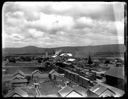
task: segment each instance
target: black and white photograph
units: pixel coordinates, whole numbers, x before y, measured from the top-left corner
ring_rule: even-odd
[[[80,2],[65,2],[67,1],[55,2],[50,1],[46,2],[42,1],[35,2],[25,1],[20,2],[16,1],[4,2],[2,9],[2,84],[1,82],[2,90],[2,97],[31,97],[35,98],[42,97],[65,97],[63,98],[76,97],[86,98],[93,97],[121,97],[126,94],[125,89],[125,85],[127,81],[125,73],[125,52],[126,54],[125,36],[127,21],[127,10],[125,2]]]

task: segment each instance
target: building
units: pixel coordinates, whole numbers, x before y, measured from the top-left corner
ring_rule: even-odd
[[[4,97],[28,97],[28,96],[27,92],[23,91],[22,89],[18,87],[19,88],[15,88],[15,89],[8,92],[8,94]]]
[[[49,72],[49,76],[51,76],[51,79],[60,78],[64,77],[64,74],[61,74],[57,72],[53,69]]]
[[[25,79],[14,78],[16,79],[11,80],[11,83],[13,87],[21,87],[26,86],[28,82],[27,79],[23,78]]]
[[[42,79],[46,78],[47,75],[44,74],[38,70],[34,70],[36,71],[32,72],[32,78],[34,82],[37,82]]]
[[[76,91],[72,90],[74,91],[72,91],[67,95],[65,96],[68,97],[83,97],[81,94]]]
[[[80,86],[87,88],[91,85],[91,80],[93,79],[93,76],[91,74],[90,75],[87,75],[85,74],[84,76],[82,76],[74,72],[72,72],[73,71],[67,70],[67,69],[62,69],[61,67],[58,67],[59,70],[62,71],[65,74],[65,77],[68,79],[79,84]],[[85,75],[86,75],[86,76]],[[85,76],[85,77],[84,77]]]
[[[113,97],[117,94],[115,92],[104,86],[99,84],[96,84],[95,86],[89,89],[87,93],[88,93],[89,96],[92,96],[90,94],[91,92],[94,96],[99,97],[109,97],[107,96],[112,97]]]
[[[106,82],[105,83],[111,86],[124,90],[125,79],[124,72],[124,67],[112,67],[107,71],[105,72]]]
[[[26,86],[28,82],[26,78],[25,79],[25,75],[22,71],[18,71],[12,75],[11,83],[13,87],[19,87]]]
[[[66,86],[65,87],[59,90],[58,93],[61,97],[65,97],[74,89],[70,88],[72,87]]]

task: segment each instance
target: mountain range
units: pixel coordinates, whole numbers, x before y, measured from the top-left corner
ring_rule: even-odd
[[[73,54],[74,56],[81,57],[85,57],[89,55],[96,56],[119,56],[124,54],[122,53],[124,53],[126,49],[125,45],[121,44],[112,44],[110,45],[104,45],[88,46],[72,46],[74,47],[70,46],[63,47],[51,48],[42,48],[33,46],[29,46],[18,48],[3,48],[2,51],[3,56],[12,55],[22,54],[23,56],[23,54],[26,55],[41,55],[41,54],[46,52],[47,51],[56,51],[60,50],[64,52],[69,52]]]

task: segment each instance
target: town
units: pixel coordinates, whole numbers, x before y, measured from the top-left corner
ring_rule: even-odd
[[[124,87],[125,83],[124,68],[124,60],[120,58],[94,58],[89,55],[89,56],[85,58],[81,58],[73,56],[73,54],[69,52],[65,52],[61,50],[57,50],[56,52],[47,52],[44,54],[39,56],[21,55],[7,56],[3,58],[2,75],[2,93],[4,97],[120,97],[124,95],[125,94]]]
[[[21,2],[13,1],[11,2],[4,2],[2,8],[2,41],[2,55],[1,53],[2,67],[2,95],[4,98],[9,97],[30,97],[35,98],[42,97],[56,97],[63,98],[76,97],[93,98],[110,97],[123,97],[128,93],[126,92],[127,86],[126,87],[127,80],[127,64],[126,66],[127,58],[127,3],[118,1],[114,2],[78,2],[80,1],[72,2],[68,2],[64,1],[58,2],[48,1],[50,2]]]

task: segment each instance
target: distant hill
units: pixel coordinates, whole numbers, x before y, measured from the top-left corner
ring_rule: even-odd
[[[73,53],[74,56],[81,57],[85,57],[89,55],[94,56],[118,56],[122,55],[125,51],[125,46],[122,44],[113,44],[109,45],[105,45],[89,46],[79,46],[69,47],[71,46],[65,47],[49,48],[41,48],[33,46],[29,46],[20,48],[3,48],[3,52],[2,50],[4,56],[8,55],[23,54],[30,54],[28,55],[33,54],[31,55],[35,54],[34,55],[38,54],[38,55],[51,50],[51,51],[55,50],[53,51],[61,50],[65,52],[69,52]]]

